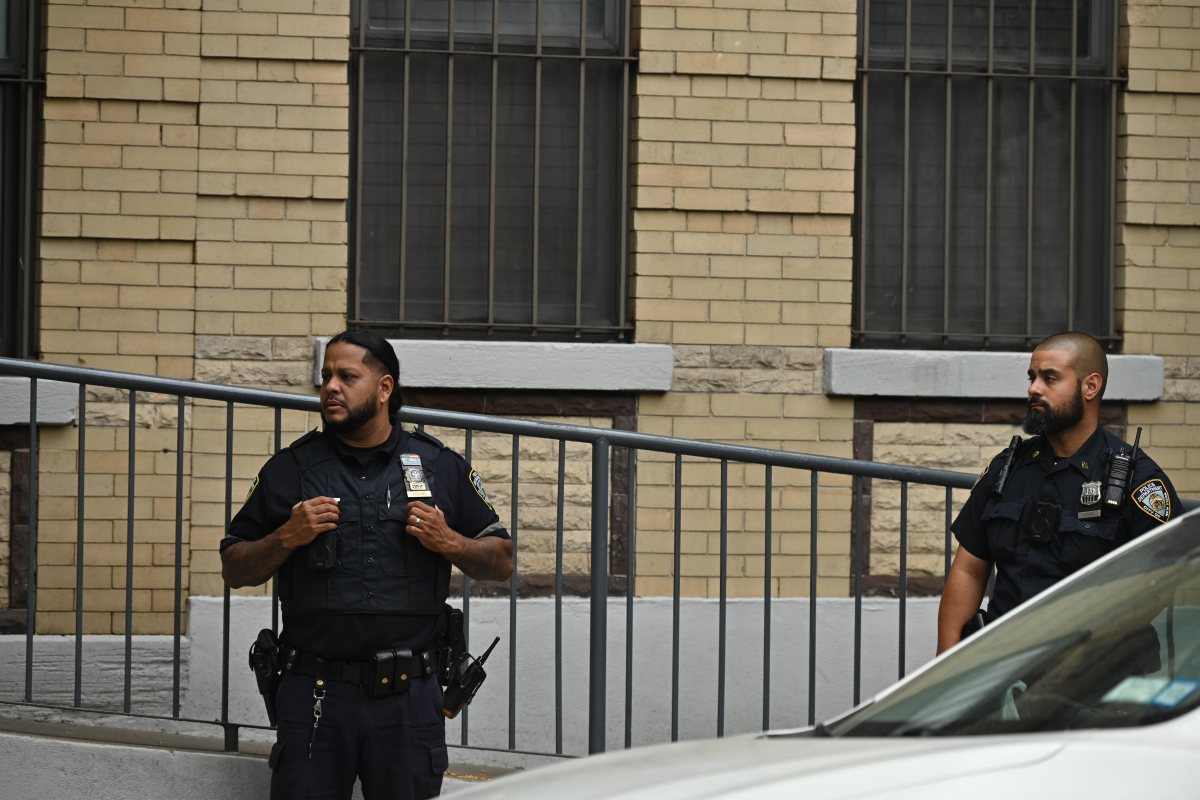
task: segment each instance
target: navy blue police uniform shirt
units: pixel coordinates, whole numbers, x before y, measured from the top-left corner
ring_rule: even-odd
[[[1097,481],[1103,491],[1107,450],[1132,452],[1132,447],[1100,427],[1070,458],[1056,458],[1045,437],[1036,436],[1020,444],[1000,497],[992,490],[1008,455],[1007,448],[994,458],[978,481],[951,528],[960,545],[977,558],[996,564],[996,580],[985,618],[990,622],[1092,561],[1182,513],[1179,498],[1163,470],[1140,449],[1121,511],[1091,519],[1079,517],[1080,506],[1093,499]],[[1031,513],[1037,502],[1055,503],[1061,507],[1059,530],[1054,542],[1040,543],[1030,540]],[[1086,483],[1091,497],[1083,497]]]
[[[363,661],[379,650],[391,648],[420,648],[443,636],[446,615],[328,613],[302,616],[284,616],[282,636],[287,643],[330,660]],[[243,507],[236,513],[220,546],[222,551],[234,542],[259,540],[279,528],[289,517],[294,505],[304,499],[300,495],[300,470],[296,459],[285,451],[273,456],[256,476]],[[451,529],[470,538],[489,536],[510,537],[487,498],[481,480],[467,462],[448,448],[433,466],[433,485],[451,487],[449,504],[437,503]],[[326,433],[344,468],[372,479],[384,470],[389,461],[405,451],[401,446],[410,435],[394,422],[391,435],[385,444],[372,448],[352,448],[336,437]],[[397,502],[409,502],[401,497]]]

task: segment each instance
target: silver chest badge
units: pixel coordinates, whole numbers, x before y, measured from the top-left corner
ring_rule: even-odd
[[[402,454],[400,457],[408,498],[431,498],[432,494],[419,456],[415,454]]]
[[[1102,485],[1101,481],[1089,481],[1083,483],[1081,489],[1080,504],[1087,506],[1093,505],[1100,502],[1101,496]]]

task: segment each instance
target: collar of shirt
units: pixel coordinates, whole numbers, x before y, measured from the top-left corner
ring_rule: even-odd
[[[1031,462],[1036,463],[1047,473],[1064,470],[1072,466],[1085,477],[1090,478],[1099,475],[1103,468],[1104,452],[1107,446],[1103,429],[1098,427],[1075,453],[1069,457],[1056,457],[1049,443],[1043,435],[1032,440],[1030,458]]]
[[[373,447],[361,448],[347,445],[336,435],[330,434],[335,452],[342,458],[347,458],[364,468],[369,468],[377,465],[382,466],[392,459],[396,451],[403,432],[396,419],[392,417],[392,430],[387,440],[381,444]]]

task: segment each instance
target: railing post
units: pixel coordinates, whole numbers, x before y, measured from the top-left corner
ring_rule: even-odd
[[[605,751],[606,725],[606,657],[608,557],[608,508],[610,444],[608,439],[600,438],[594,443],[592,453],[592,489],[591,574],[589,694],[589,755]]]

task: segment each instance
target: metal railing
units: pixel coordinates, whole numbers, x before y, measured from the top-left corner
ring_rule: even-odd
[[[717,736],[725,733],[729,583],[731,491],[743,488],[730,479],[730,466],[751,465],[762,468],[761,497],[763,547],[762,726],[769,727],[771,700],[772,602],[780,597],[773,581],[773,537],[783,534],[775,521],[785,471],[799,471],[808,481],[787,484],[807,501],[808,531],[788,530],[789,535],[808,537],[808,723],[814,722],[817,687],[817,614],[819,546],[823,511],[849,512],[851,563],[845,586],[854,603],[853,662],[853,702],[861,700],[864,580],[869,518],[865,508],[869,480],[895,482],[900,489],[898,597],[898,675],[905,673],[906,601],[909,583],[909,488],[920,484],[944,488],[944,570],[949,570],[952,488],[970,488],[974,475],[572,425],[404,407],[400,417],[411,423],[463,430],[468,459],[476,432],[511,436],[513,504],[509,526],[515,547],[514,573],[509,585],[509,750],[515,750],[516,641],[519,602],[521,511],[516,500],[522,476],[522,440],[531,438],[557,443],[556,563],[554,580],[555,644],[556,754],[562,755],[562,699],[563,501],[567,443],[586,445],[591,455],[587,751],[605,750],[608,677],[606,673],[610,585],[610,527],[615,521],[625,526],[625,745],[631,744],[634,614],[636,584],[638,464],[657,460],[673,473],[674,501],[672,509],[671,739],[679,739],[681,655],[681,561],[684,551],[684,458],[719,466],[720,486],[702,485],[720,499],[713,509],[719,522],[701,535],[716,535],[720,553],[718,581]],[[174,663],[171,714],[159,718],[218,724],[224,729],[226,750],[237,750],[239,727],[257,727],[230,717],[230,591],[223,591],[221,714],[218,720],[188,719],[180,714],[184,543],[185,453],[188,401],[204,400],[225,404],[224,517],[227,525],[233,510],[235,407],[265,408],[274,411],[274,449],[282,447],[282,411],[318,412],[317,397],[0,358],[0,374],[29,378],[29,577],[25,657],[25,692],[20,703],[36,705],[34,663],[37,611],[39,434],[37,416],[39,388],[46,380],[78,384],[77,435],[78,457],[75,558],[75,677],[73,703],[57,707],[85,710],[81,678],[85,623],[84,590],[88,548],[85,541],[87,452],[89,386],[128,391],[128,442],[124,633],[124,715],[138,716],[131,704],[136,558],[137,441],[139,401],[149,394],[173,398],[176,411],[173,618]],[[622,513],[611,506],[613,466],[628,470],[628,508]],[[464,578],[462,602],[468,615],[473,588]],[[850,509],[845,508],[845,482],[828,476],[850,476]],[[841,507],[822,491],[842,493]],[[468,745],[468,725],[464,719],[461,744]],[[278,627],[278,605],[273,603],[272,623]],[[169,408],[160,397],[152,401]]]

